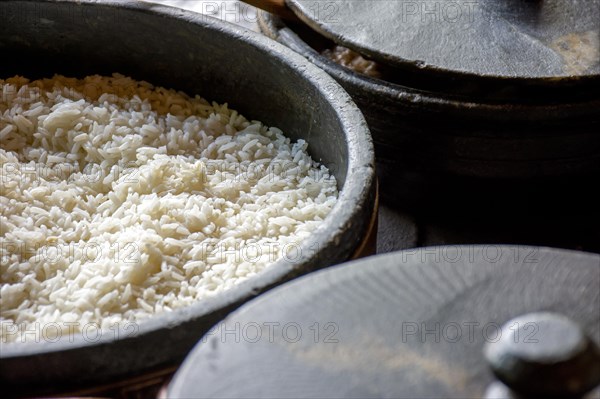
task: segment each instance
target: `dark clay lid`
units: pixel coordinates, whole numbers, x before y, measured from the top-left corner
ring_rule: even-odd
[[[596,77],[600,74],[600,0],[373,0],[286,0],[289,7],[309,26],[338,43],[346,46],[390,66],[427,71],[431,73],[453,76],[504,79],[535,79],[550,80],[555,85],[557,80],[569,80]]]
[[[532,247],[496,246],[455,246],[417,249],[367,258],[306,276],[273,290],[244,306],[218,325],[198,343],[170,385],[168,397],[336,397],[482,397],[490,385],[499,383],[492,371],[503,381],[510,381],[512,364],[525,364],[527,373],[539,363],[545,367],[548,359],[582,354],[580,342],[596,345],[600,342],[600,255]],[[559,350],[549,341],[566,329],[578,340]],[[598,379],[600,371],[587,365],[581,367],[594,373],[586,381],[586,389]],[[517,383],[528,377],[515,369]],[[566,315],[576,327],[562,323]],[[598,352],[589,360],[598,364]],[[541,343],[531,349],[527,344],[537,341]],[[554,375],[555,370],[546,370],[544,375]],[[533,354],[541,354],[539,361],[532,359]],[[501,353],[510,353],[512,358],[501,357]],[[524,345],[509,346],[515,340]]]

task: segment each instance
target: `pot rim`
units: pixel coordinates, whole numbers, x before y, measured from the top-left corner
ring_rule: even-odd
[[[412,87],[361,74],[338,64],[332,60],[320,54],[307,43],[289,26],[278,16],[259,10],[258,15],[258,20],[261,30],[266,35],[298,52],[339,81],[356,88],[361,91],[376,94],[388,101],[442,109],[453,109],[472,113],[474,109],[490,112],[534,112],[538,110],[546,112],[550,109],[559,109],[572,108],[575,113],[579,107],[583,106],[588,114],[590,109],[600,106],[600,100],[593,98],[587,100],[561,103],[525,102],[510,101],[506,99],[490,99],[486,100],[475,97],[471,98],[464,96]],[[577,82],[588,81],[596,83],[600,82],[600,77],[596,76],[587,79],[575,78],[566,81]],[[556,80],[548,78],[539,81],[552,84]],[[502,81],[508,83],[514,81],[507,78]]]

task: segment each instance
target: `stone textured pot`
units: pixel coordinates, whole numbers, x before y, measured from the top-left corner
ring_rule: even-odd
[[[296,53],[261,35],[212,18],[174,8],[128,1],[9,1],[0,2],[0,51],[3,55],[0,65],[0,76],[7,77],[17,74],[33,78],[50,77],[55,73],[74,76],[120,73],[216,101],[225,102],[245,115],[282,129],[291,139],[306,139],[312,158],[321,161],[333,171],[341,188],[339,203],[311,238],[301,244],[301,255],[293,262],[279,261],[259,275],[222,294],[189,307],[158,316],[131,330],[111,331],[94,340],[64,337],[57,342],[2,344],[0,377],[5,395],[32,395],[76,390],[177,365],[196,342],[211,326],[245,301],[278,284],[310,271],[348,260],[362,241],[374,210],[375,190],[374,155],[368,129],[361,113],[347,94],[333,79]]]
[[[548,79],[525,81],[482,77],[478,80],[463,80],[444,74],[436,75],[432,72],[397,70],[382,66],[385,76],[380,79],[362,75],[338,64],[320,54],[320,50],[333,47],[334,43],[303,25],[285,23],[278,17],[265,12],[259,12],[259,25],[265,34],[299,53],[334,77],[349,93],[363,112],[371,130],[379,163],[392,165],[397,171],[406,170],[428,174],[491,178],[551,178],[600,172],[600,99],[596,90],[600,88],[600,75],[582,79]]]

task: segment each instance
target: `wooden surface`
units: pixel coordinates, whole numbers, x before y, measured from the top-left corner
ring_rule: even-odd
[[[566,315],[578,323],[596,343],[600,342],[600,255],[526,247],[486,246],[427,248],[368,258],[348,265],[319,272],[273,290],[235,312],[203,338],[178,372],[169,388],[169,397],[261,397],[265,398],[302,397],[442,397],[449,398],[482,397],[488,385],[494,380],[482,354],[484,343],[513,332],[498,328],[514,317],[536,311],[551,311]],[[533,335],[516,339],[533,338],[544,331],[533,331]]]
[[[284,0],[244,0],[244,2],[268,12],[277,15],[281,17],[285,20],[292,21],[297,21],[298,18],[295,15],[286,5]]]

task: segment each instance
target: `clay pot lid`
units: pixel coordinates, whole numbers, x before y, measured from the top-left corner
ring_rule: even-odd
[[[336,42],[388,65],[409,70],[419,70],[449,77],[464,77],[503,79],[548,80],[555,84],[557,80],[597,78],[600,74],[600,0],[454,0],[450,1],[428,0],[329,0],[325,1],[305,0],[285,0],[295,14],[313,29]]]
[[[202,339],[180,369],[169,388],[169,397],[478,397],[500,381],[511,381],[510,367],[502,353],[511,353],[525,365],[536,364],[530,353],[541,353],[542,363],[570,353],[578,356],[582,351],[578,339],[588,345],[600,344],[600,255],[532,247],[500,246],[453,246],[416,249],[367,258],[312,274],[272,290],[233,313]],[[597,350],[591,360],[586,358],[583,366],[587,379],[579,385],[570,382],[565,385],[589,388],[600,381],[600,370],[589,367],[589,362],[600,365]],[[525,354],[520,359],[507,342],[542,341],[538,350],[529,350],[527,345],[516,348]],[[564,337],[565,330],[572,338],[561,351],[551,337]],[[529,377],[517,373],[517,382]],[[520,316],[517,326],[510,320]]]

